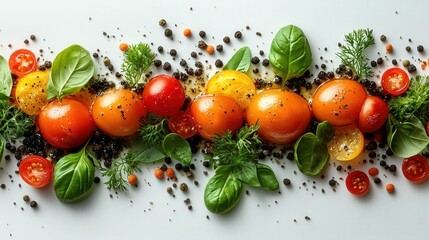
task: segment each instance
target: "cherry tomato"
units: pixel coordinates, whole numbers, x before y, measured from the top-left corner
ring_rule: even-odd
[[[258,134],[265,140],[271,143],[280,144],[287,144],[292,142],[299,138],[302,134],[306,132],[309,126],[311,118],[311,112],[307,101],[298,95],[294,93],[279,89],[272,89],[270,90],[266,90],[256,95],[252,100],[246,112],[246,119],[249,125],[259,124],[260,128]]]
[[[191,113],[195,119],[197,124],[197,131],[204,139],[211,140],[218,135],[222,135],[228,131],[235,133],[243,124],[243,112],[239,105],[235,101],[228,97],[224,96],[202,96],[193,101],[190,108]]]
[[[362,106],[367,96],[366,91],[362,85],[356,81],[345,79],[338,79],[329,81],[319,86],[312,98],[312,108],[315,118],[320,121],[327,121],[334,125],[348,125],[354,123],[358,120]]]
[[[180,135],[185,138],[189,138],[193,136],[197,133],[197,128],[194,117],[192,115],[189,111],[179,111],[170,117],[168,124],[169,124],[169,129],[174,133],[176,133]]]
[[[366,133],[370,132],[374,132],[382,127],[388,118],[389,110],[387,103],[381,99],[377,97],[373,96],[368,96],[365,100],[362,106],[359,116],[359,123],[358,121],[359,128],[362,132]]]
[[[12,54],[9,59],[9,66],[12,73],[13,73],[19,77],[21,77],[29,73],[36,71],[38,67],[37,64],[37,60],[34,54],[34,53],[29,50],[25,49],[19,49],[12,53]]]
[[[59,100],[55,100],[49,103],[43,108],[38,116],[38,126],[43,137],[50,144],[55,147],[63,149],[69,149],[79,147],[87,141],[94,131],[95,125],[91,115],[87,107],[81,102],[77,100],[65,98],[60,101]]]
[[[20,109],[27,114],[33,116],[37,115],[40,111],[48,102],[46,98],[46,92],[47,86],[50,76],[49,71],[35,71],[37,72],[30,73],[19,79],[19,81],[15,89],[15,94],[16,102]]]
[[[105,94],[96,98],[92,107],[92,115],[96,125],[99,128],[104,132],[115,137],[124,137],[134,135],[139,129],[141,124],[141,119],[147,115],[147,111],[140,96],[136,93],[127,89],[121,89],[119,90],[114,90],[106,92]]]
[[[364,137],[362,133],[356,125],[352,124],[353,125],[341,126],[334,126],[334,136],[328,144],[328,151],[331,157],[336,160],[343,161],[348,161],[353,159],[357,157],[362,151],[364,147]]]
[[[180,110],[184,103],[185,99],[185,94],[184,89],[180,82],[176,78],[166,75],[158,75],[150,80],[145,86],[142,94],[143,100],[148,111],[156,115],[161,116],[170,116]]]
[[[403,94],[408,88],[410,84],[410,80],[407,73],[403,70],[399,68],[390,68],[383,73],[381,81],[381,84],[384,90],[390,94],[394,96],[397,96]]]
[[[363,172],[358,170],[356,171],[350,172],[346,178],[346,186],[349,192],[355,195],[362,196],[368,193],[370,186],[370,182],[368,176]]]
[[[429,173],[429,165],[426,158],[423,155],[419,154],[414,156],[407,158],[404,159],[402,165],[402,170],[403,174],[408,180],[412,182],[419,183],[423,182],[428,179]]]
[[[46,159],[40,156],[34,155],[29,155],[22,160],[19,166],[19,173],[21,177],[25,182],[33,187],[37,188],[41,188],[49,184],[51,180],[53,171],[53,167],[51,163]]]

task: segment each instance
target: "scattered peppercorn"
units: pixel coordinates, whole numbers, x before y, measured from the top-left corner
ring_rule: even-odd
[[[183,35],[186,37],[191,37],[192,36],[192,32],[191,29],[187,28],[185,30],[184,28]]]
[[[396,66],[398,64],[396,59],[393,59],[392,62],[392,64]]]
[[[210,55],[214,54],[214,47],[211,45],[207,45],[205,49],[208,54]]]
[[[417,51],[420,53],[422,53],[424,51],[424,47],[422,45],[418,45],[417,47]]]
[[[269,66],[269,60],[268,59],[264,59],[262,62],[262,65],[266,67],[267,66]]]
[[[171,49],[169,53],[170,53],[170,55],[174,57],[175,56],[177,55],[177,51],[175,49]]]
[[[251,63],[254,64],[258,64],[260,61],[259,57],[255,56],[251,58]]]
[[[199,35],[201,38],[205,38],[206,36],[206,32],[205,31],[201,31],[200,30]]]
[[[37,203],[37,202],[33,200],[33,201],[30,202],[30,207],[32,208],[36,208],[38,204]]]
[[[226,36],[223,38],[223,42],[227,44],[230,43],[230,38],[227,36]]]
[[[30,34],[30,39],[33,41],[37,40],[36,39],[36,37],[33,33],[31,36]]]
[[[235,38],[237,39],[241,39],[242,38],[242,34],[241,31],[236,31],[234,35]]]
[[[155,59],[157,60],[153,60],[155,61],[153,62],[155,67],[157,67],[157,68],[161,66],[162,65],[162,61],[158,59]]]
[[[188,189],[188,187],[186,183],[181,183],[180,186],[180,190],[184,192],[186,192]]]
[[[392,183],[388,183],[386,186],[386,191],[389,193],[393,193],[395,191],[395,187]]]
[[[163,171],[159,168],[155,168],[154,171],[154,175],[157,179],[161,179],[160,180],[164,178],[164,171]]]
[[[166,30],[165,28],[164,35],[167,37],[171,37],[172,35],[173,34],[171,29],[167,28]]]
[[[331,179],[331,181],[330,179],[328,183],[331,187],[335,187],[337,185],[337,181],[334,179]]]
[[[127,179],[129,184],[132,185],[137,185],[138,181],[138,177],[133,173],[129,175]]]
[[[283,178],[283,183],[285,186],[289,186],[291,184],[291,180],[287,178],[285,178],[284,180]]]
[[[158,50],[159,53],[163,53],[164,49],[162,46],[158,46],[157,50]]]
[[[170,71],[171,69],[172,68],[170,63],[169,62],[165,62],[163,66],[163,69],[166,71]]]
[[[385,48],[388,53],[389,53],[393,52],[393,46],[389,43],[387,44],[386,44]]]
[[[379,174],[379,170],[375,167],[371,167],[368,171],[368,174],[371,176],[377,176]]]
[[[219,52],[222,52],[223,50],[223,45],[220,45],[220,44],[216,46],[216,50]]]
[[[405,50],[408,52],[412,51],[411,50],[411,47],[410,46],[406,46]]]
[[[23,198],[24,201],[27,202],[31,199],[30,198],[28,195],[24,195]]]
[[[377,60],[377,64],[380,65],[384,64],[383,63],[383,58],[379,57]]]
[[[403,66],[407,68],[410,64],[410,61],[408,60],[403,60],[402,65],[403,63]]]
[[[374,180],[375,185],[376,184],[380,184],[381,183],[381,179],[379,177],[375,177]]]
[[[380,40],[383,42],[387,40],[385,39],[387,39],[385,35],[381,35],[380,38]]]
[[[165,19],[160,19],[159,21],[159,25],[163,27],[164,25],[165,27],[167,23]]]
[[[218,59],[215,61],[215,66],[218,68],[222,68],[223,67],[223,63],[222,60]]]
[[[169,167],[165,172],[168,178],[174,178],[175,176],[175,172],[173,168]]]

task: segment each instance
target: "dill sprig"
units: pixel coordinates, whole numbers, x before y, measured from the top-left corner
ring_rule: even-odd
[[[19,109],[13,105],[9,104],[7,100],[0,100],[0,134],[4,137],[6,141],[13,141],[21,137],[26,133],[34,129],[34,118],[27,115]]]
[[[155,55],[148,44],[140,43],[136,45],[130,45],[127,51],[124,52],[124,59],[121,70],[124,74],[125,79],[131,87],[135,87],[143,77],[144,75],[151,65],[155,57]]]
[[[163,117],[160,117],[153,114],[149,113],[145,120],[144,121],[141,128],[140,129],[140,136],[144,145],[148,147],[158,147],[162,142],[165,137],[169,132],[166,125],[167,123],[167,118]]]
[[[365,49],[374,44],[374,38],[372,35],[373,30],[367,29],[359,29],[345,35],[346,44],[341,47],[341,51],[335,54],[341,59],[343,64],[351,68],[355,73],[359,79],[369,78],[373,73],[368,63],[369,61],[368,57],[364,53]]]

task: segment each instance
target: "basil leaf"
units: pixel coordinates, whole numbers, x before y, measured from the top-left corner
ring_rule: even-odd
[[[0,100],[7,100],[10,96],[13,84],[10,70],[6,59],[0,55]]]
[[[257,174],[261,187],[265,189],[270,191],[274,191],[279,189],[279,184],[277,179],[274,173],[270,167],[268,165],[262,164],[257,163],[256,166],[257,170]]]
[[[413,115],[410,116],[407,121],[401,123],[396,121],[394,117],[390,114],[387,121],[386,125],[387,137],[387,142],[392,151],[396,156],[405,158],[413,156],[419,153],[425,149],[429,143],[429,138],[426,133],[425,127],[417,117]]]
[[[78,45],[72,45],[59,53],[55,58],[52,65],[51,77],[47,86],[47,99],[57,98],[60,99],[64,96],[75,92],[83,88],[86,84],[94,75],[95,67],[90,54],[86,49]]]
[[[320,141],[318,137],[312,133],[306,133],[297,140],[294,146],[294,158],[299,170],[305,175],[314,176],[320,174],[325,168],[329,160],[329,155],[327,147],[326,142]]]
[[[150,148],[145,148],[141,150],[143,151],[137,152],[132,151],[133,155],[134,154],[135,158],[139,160],[139,162],[144,163],[150,163],[159,161],[165,158],[165,156],[158,148],[154,147],[148,147]]]
[[[269,56],[270,64],[276,74],[282,77],[284,81],[302,76],[312,63],[312,54],[310,46],[306,37],[303,32],[299,27],[292,25],[288,25],[279,30],[272,41]]]
[[[172,158],[177,160],[183,164],[187,166],[189,166],[191,162],[192,158],[192,153],[191,148],[188,142],[182,136],[175,133],[169,133],[163,140],[162,146],[164,151],[166,155]]]
[[[94,165],[89,158],[86,153],[85,146],[82,150],[76,153],[69,154],[61,158],[57,163],[54,169],[54,189],[57,197],[60,201],[65,202],[75,202],[81,200],[85,198],[90,194],[93,187],[95,171]]]
[[[242,194],[243,186],[242,182],[235,176],[234,171],[234,166],[222,165],[217,168],[215,174],[208,182],[206,186],[204,194],[204,198],[205,206],[210,212],[218,214],[227,213],[234,209],[238,204]]]
[[[223,68],[223,70],[234,70],[246,73],[250,67],[251,59],[251,52],[249,47],[243,47],[236,51],[236,52],[227,63]]]
[[[261,185],[259,181],[258,176],[256,165],[255,163],[251,163],[245,162],[236,167],[236,175],[239,180],[251,186],[256,187],[260,187]]]
[[[327,121],[325,121],[320,123],[319,123],[316,130],[316,135],[320,141],[324,143],[329,143],[327,142],[331,141],[334,136],[334,129],[332,125]]]
[[[4,151],[5,143],[2,137],[0,135],[0,164],[3,159],[3,155]]]

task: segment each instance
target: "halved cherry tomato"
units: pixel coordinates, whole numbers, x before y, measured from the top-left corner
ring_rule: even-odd
[[[343,161],[348,161],[353,159],[357,157],[362,151],[364,147],[364,137],[362,133],[356,125],[352,124],[353,125],[341,126],[334,126],[334,136],[328,144],[328,151],[331,157],[336,160]]]
[[[355,195],[362,196],[368,193],[370,186],[370,182],[368,176],[364,172],[357,170],[348,174],[346,178],[346,186],[349,192]]]
[[[52,176],[53,168],[52,163],[46,159],[40,156],[34,155],[29,155],[22,160],[19,166],[19,173],[21,177],[25,182],[33,187],[37,188],[41,188],[49,184],[51,180]]]
[[[374,132],[382,127],[388,118],[389,110],[387,103],[380,98],[375,96],[368,96],[365,100],[362,106],[359,116],[359,123],[358,121],[359,128],[362,132],[366,133],[370,132]]]
[[[426,158],[423,155],[419,154],[414,156],[407,158],[404,159],[402,165],[402,170],[403,174],[408,180],[412,182],[419,183],[423,182],[428,179],[429,173],[429,165]]]
[[[169,126],[169,129],[174,133],[176,133],[180,135],[185,138],[189,138],[193,136],[197,133],[197,128],[194,117],[192,115],[189,111],[180,111],[171,116],[168,122]]]
[[[381,81],[381,84],[384,90],[390,94],[394,96],[397,96],[403,94],[408,88],[410,84],[410,80],[408,74],[403,70],[399,68],[390,68],[383,73]]]
[[[11,72],[18,76],[19,77],[21,77],[29,73],[34,72],[38,68],[37,64],[37,60],[34,54],[34,53],[29,50],[25,49],[19,49],[12,53],[12,54],[9,59],[9,65]]]

